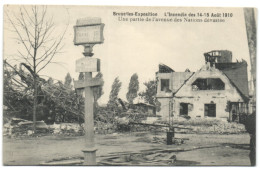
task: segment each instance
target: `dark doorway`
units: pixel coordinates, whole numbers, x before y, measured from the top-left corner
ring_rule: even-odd
[[[180,103],[180,115],[188,115],[188,103]]]
[[[238,102],[231,102],[230,105],[231,105],[230,114],[230,120],[233,121],[237,121],[238,122],[240,118],[239,119],[240,115],[241,109],[242,106],[238,106],[241,104]]]
[[[216,104],[205,104],[204,108],[205,112],[205,116],[212,117],[216,117]]]

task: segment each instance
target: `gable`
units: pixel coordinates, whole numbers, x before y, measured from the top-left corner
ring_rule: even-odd
[[[232,101],[232,100],[236,101],[237,100],[244,100],[243,98],[237,89],[232,83],[229,79],[224,73],[217,69],[208,65],[205,65],[185,82],[181,88],[176,92],[175,97],[194,97],[199,96],[203,93],[204,94],[215,96],[214,95],[225,97],[226,97]],[[204,79],[206,78],[212,78],[221,79],[222,83],[223,81],[225,85],[225,89],[223,90],[194,90],[194,87],[193,89],[192,84],[198,79]]]

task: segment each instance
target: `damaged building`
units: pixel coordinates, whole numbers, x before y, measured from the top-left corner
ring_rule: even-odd
[[[238,121],[241,114],[248,114],[248,103],[249,101],[247,63],[243,60],[240,62],[232,62],[232,52],[225,50],[219,50],[217,51],[212,51],[204,54],[205,59],[205,63],[197,72],[190,72],[187,68],[185,72],[177,72],[165,65],[159,65],[159,70],[156,74],[157,80],[157,93],[156,97],[161,104],[161,110],[156,114],[161,116],[164,120],[171,116],[189,116],[192,118],[218,118],[225,119],[229,121]]]

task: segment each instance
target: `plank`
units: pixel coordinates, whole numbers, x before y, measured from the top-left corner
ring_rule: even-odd
[[[76,72],[99,72],[100,70],[100,59],[96,58],[89,57],[86,57],[76,60]]]
[[[74,88],[79,89],[77,88],[82,88],[89,87],[98,86],[102,85],[103,82],[102,79],[98,78],[94,78],[90,79],[82,80],[74,81]]]

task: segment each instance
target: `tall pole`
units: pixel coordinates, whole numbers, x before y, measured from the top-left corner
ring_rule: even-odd
[[[169,98],[169,131],[171,131],[171,98]]]
[[[253,111],[255,111],[256,93],[256,48],[257,42],[256,37],[257,33],[257,29],[255,15],[255,9],[253,8],[244,8],[244,13],[246,30],[247,34],[248,45],[250,57],[251,69],[251,74],[253,81],[253,85],[254,90],[253,95]]]
[[[169,99],[169,128],[167,134],[166,132],[167,136],[166,134],[167,138],[166,137],[167,142],[167,145],[172,145],[172,139],[174,135],[174,128],[172,131],[171,122],[171,113],[172,107],[171,106],[172,102],[170,96]]]
[[[91,88],[92,87],[87,87],[83,90],[85,90],[85,114],[84,118],[85,124],[84,128],[85,132],[85,148],[82,150],[84,154],[84,165],[96,165],[96,150],[94,140],[94,130],[93,105],[94,98],[93,96],[93,92]],[[85,73],[85,79],[90,78],[92,77],[92,73]]]
[[[84,106],[85,111],[84,118],[85,123],[84,127],[85,133],[85,146],[83,150],[82,150],[84,154],[84,165],[96,165],[96,151],[94,139],[94,120],[93,111],[94,97],[92,88],[89,85],[87,88],[86,86],[84,90],[85,94],[85,103],[84,101],[85,107]],[[86,57],[90,57],[94,54],[91,53],[92,49],[92,45],[91,47],[87,46],[85,46],[84,55]],[[92,72],[86,72],[84,78],[85,81],[92,79]]]
[[[104,42],[103,33],[104,24],[101,23],[101,19],[92,17],[93,18],[85,18],[77,20],[77,24],[74,27],[74,45],[84,45],[84,50],[83,54],[85,57],[80,59],[76,61],[76,72],[84,73],[84,79],[79,79],[78,81],[74,81],[74,85],[75,89],[80,89],[80,90],[84,89],[85,94],[85,98],[84,119],[85,123],[84,127],[85,133],[85,142],[83,150],[84,156],[84,165],[92,165],[90,166],[96,165],[96,152],[94,136],[94,117],[93,113],[94,103],[94,98],[93,91],[92,87],[102,85],[102,80],[99,78],[92,78],[92,72],[100,72],[100,59],[92,58],[93,54],[92,49],[95,44],[100,44]]]

